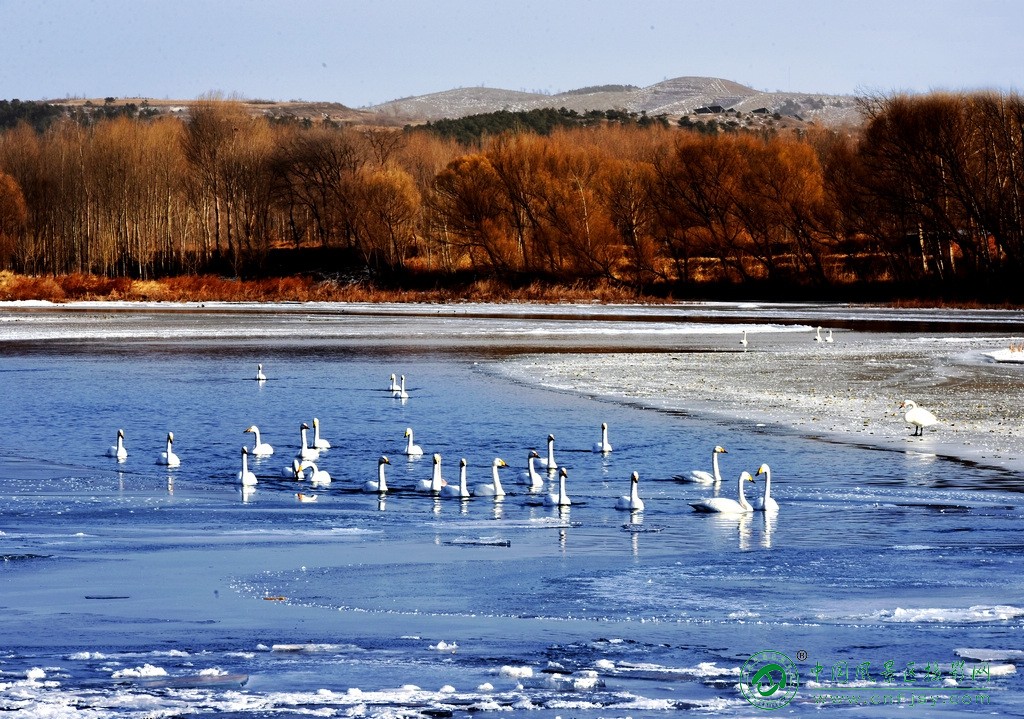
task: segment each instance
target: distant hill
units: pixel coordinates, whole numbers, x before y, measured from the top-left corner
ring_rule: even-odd
[[[702,77],[679,77],[641,88],[631,86],[607,85],[565,92],[552,95],[479,87],[454,89],[430,94],[399,99],[365,108],[391,121],[433,121],[499,111],[522,111],[544,108],[564,108],[582,113],[592,110],[618,110],[676,117],[700,113],[709,109],[735,110],[744,114],[760,110],[827,124],[855,123],[859,121],[855,98],[851,96],[793,92],[762,92],[725,79]]]

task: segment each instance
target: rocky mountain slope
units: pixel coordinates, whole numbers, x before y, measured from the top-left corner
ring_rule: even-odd
[[[522,111],[540,108],[565,108],[579,112],[611,109],[676,117],[700,113],[718,108],[746,113],[761,110],[827,124],[855,123],[859,120],[855,96],[789,92],[762,92],[725,79],[702,77],[679,77],[641,88],[629,86],[609,86],[571,91],[552,95],[479,87],[455,89],[382,103],[365,109],[393,121],[430,121],[505,110]]]

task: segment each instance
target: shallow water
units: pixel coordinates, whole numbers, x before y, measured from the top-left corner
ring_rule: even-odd
[[[800,686],[785,713],[815,714],[828,694],[844,716],[904,716],[906,711],[1023,715],[1024,701],[1014,664],[1024,623],[1022,505],[1005,472],[916,452],[809,437],[752,422],[736,423],[538,387],[505,371],[523,353],[571,348],[594,353],[634,350],[701,352],[708,335],[734,333],[736,320],[784,340],[828,309],[767,310],[759,326],[752,308],[636,309],[582,310],[451,311],[287,306],[265,312],[255,309],[7,311],[0,316],[0,380],[5,388],[0,428],[0,608],[0,708],[28,716],[405,716],[665,717],[684,709],[738,716],[765,715],[738,691],[743,663],[762,649],[785,653],[799,669]],[[679,480],[692,468],[710,469],[710,449],[728,437],[720,494],[735,496],[737,474],[769,461],[779,515],[702,515],[689,506],[715,489]],[[503,457],[506,498],[435,499],[413,488],[430,475],[433,452],[441,453],[445,479],[457,480],[458,458],[467,458],[470,485],[489,480],[492,459]],[[547,434],[556,436],[556,460],[568,468],[569,509],[546,506],[519,481],[530,448],[544,454]],[[332,447],[318,463],[334,480],[316,488],[281,475],[299,445],[299,425],[317,416]],[[249,462],[260,484],[243,494],[237,478],[246,426],[256,423],[276,454]],[[391,459],[386,500],[359,490],[383,453]],[[647,509],[635,515],[613,509],[635,469]],[[906,313],[898,321],[963,330],[970,317]],[[154,464],[169,430],[183,465],[169,470]],[[123,427],[130,456],[121,464],[103,454]],[[410,398],[403,402],[386,391],[389,373],[406,374]],[[410,461],[402,453],[407,426],[427,455]],[[605,456],[590,450],[606,421],[614,451]],[[849,322],[872,322],[872,312],[849,310]],[[270,380],[253,382],[256,362],[262,362]],[[868,681],[856,682],[855,668],[870,662]],[[982,314],[976,325],[987,332],[998,319]],[[298,502],[296,492],[318,496],[315,503]]]

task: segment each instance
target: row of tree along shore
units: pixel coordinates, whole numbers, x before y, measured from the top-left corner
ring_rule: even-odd
[[[738,130],[710,134],[664,123],[597,122],[586,126],[504,132],[468,144],[425,130],[276,122],[247,112],[237,101],[197,100],[184,117],[103,117],[89,122],[63,118],[41,130],[24,123],[0,132],[0,268],[24,276],[67,276],[69,287],[102,284],[83,277],[132,279],[302,276],[323,295],[347,286],[391,292],[535,294],[541,285],[613,296],[691,297],[734,294],[829,298],[915,296],[992,302],[1020,300],[1016,282],[1024,265],[1024,103],[1018,95],[992,93],[881,96],[861,99],[863,122],[858,127]]]

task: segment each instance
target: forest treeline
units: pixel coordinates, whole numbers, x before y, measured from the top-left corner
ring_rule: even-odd
[[[691,295],[702,286],[744,283],[817,291],[852,286],[913,284],[990,292],[1024,269],[1024,102],[1013,93],[940,94],[864,98],[862,126],[841,131],[811,126],[792,131],[699,132],[659,122],[552,127],[543,135],[523,129],[488,135],[470,145],[426,131],[274,122],[250,115],[236,102],[205,98],[192,104],[186,118],[114,116],[83,123],[60,117],[42,131],[24,123],[0,132],[0,268],[31,275],[87,274],[144,279],[213,273],[225,276],[268,277],[304,272],[353,282],[368,278],[393,285],[471,276],[522,284],[541,280],[618,284],[664,295]]]

